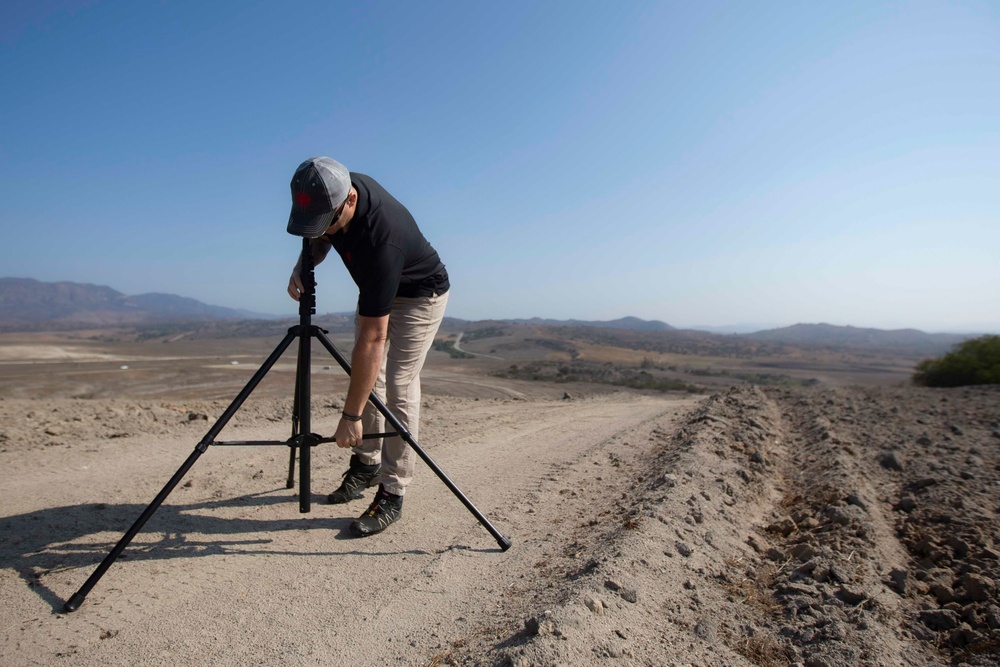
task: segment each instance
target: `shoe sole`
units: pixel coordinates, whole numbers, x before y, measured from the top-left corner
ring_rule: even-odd
[[[396,520],[377,530],[366,532],[360,529],[356,523],[352,523],[350,527],[351,533],[356,537],[360,538],[375,535],[381,533],[394,523],[400,519],[396,519]]]
[[[361,538],[377,534],[383,531],[369,532],[365,532],[358,528],[353,522],[350,527],[351,532],[353,536]]]

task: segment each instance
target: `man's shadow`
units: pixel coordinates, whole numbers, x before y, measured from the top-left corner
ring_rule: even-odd
[[[145,509],[146,505],[90,503],[44,509],[0,519],[0,566],[17,572],[27,585],[58,613],[62,612],[65,600],[43,582],[42,577],[51,573],[80,568],[93,569],[98,565]],[[186,504],[161,505],[117,560],[149,560],[198,557],[225,554],[317,555],[316,552],[262,549],[261,545],[274,543],[272,539],[240,539],[240,535],[302,529],[302,524],[296,509],[289,509],[288,518],[263,520],[217,517],[203,511],[228,506],[261,507],[285,503],[292,507],[290,494],[278,493],[274,490],[245,496]],[[327,514],[315,517],[346,538],[353,515],[332,517]],[[114,534],[113,541],[80,541],[85,537],[109,532]],[[143,537],[158,536],[157,542],[142,541]],[[430,552],[416,550],[401,553],[426,554]],[[208,540],[189,536],[211,536]],[[314,494],[313,503],[321,499]],[[341,555],[340,551],[325,555]]]

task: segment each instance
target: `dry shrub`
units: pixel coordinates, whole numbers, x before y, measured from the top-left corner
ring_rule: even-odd
[[[733,648],[750,661],[761,667],[784,667],[789,664],[791,657],[787,649],[770,634],[760,634],[749,637],[742,637]]]
[[[720,631],[720,635],[727,646],[741,655],[754,664],[760,667],[787,667],[790,663],[793,656],[774,636],[766,632],[757,631],[750,634],[741,633],[737,635],[731,630],[725,629]]]
[[[428,667],[440,667],[443,665],[455,665],[456,663],[453,658],[450,649],[441,653],[439,653],[433,656],[428,664]]]
[[[783,613],[783,608],[774,598],[770,591],[759,584],[748,579],[736,584],[724,584],[723,588],[743,603],[752,608],[757,612],[773,618],[780,617]]]
[[[727,558],[726,563],[737,574],[738,580],[722,581],[720,586],[732,596],[759,613],[772,617],[780,617],[783,613],[783,608],[774,598],[770,589],[779,570],[772,563],[766,563],[757,568],[753,578],[744,576],[738,562]]]

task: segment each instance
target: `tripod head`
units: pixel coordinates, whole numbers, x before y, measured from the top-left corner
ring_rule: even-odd
[[[315,266],[311,243],[309,238],[303,238],[302,245],[300,277],[304,290],[299,299],[299,305],[300,325],[307,326],[311,323],[311,315],[315,314],[316,296],[316,287],[314,271]]]

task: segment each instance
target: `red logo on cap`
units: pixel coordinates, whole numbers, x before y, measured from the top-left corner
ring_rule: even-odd
[[[294,193],[294,199],[297,206],[301,208],[307,208],[311,203],[311,197],[307,193],[303,191],[298,192]]]

